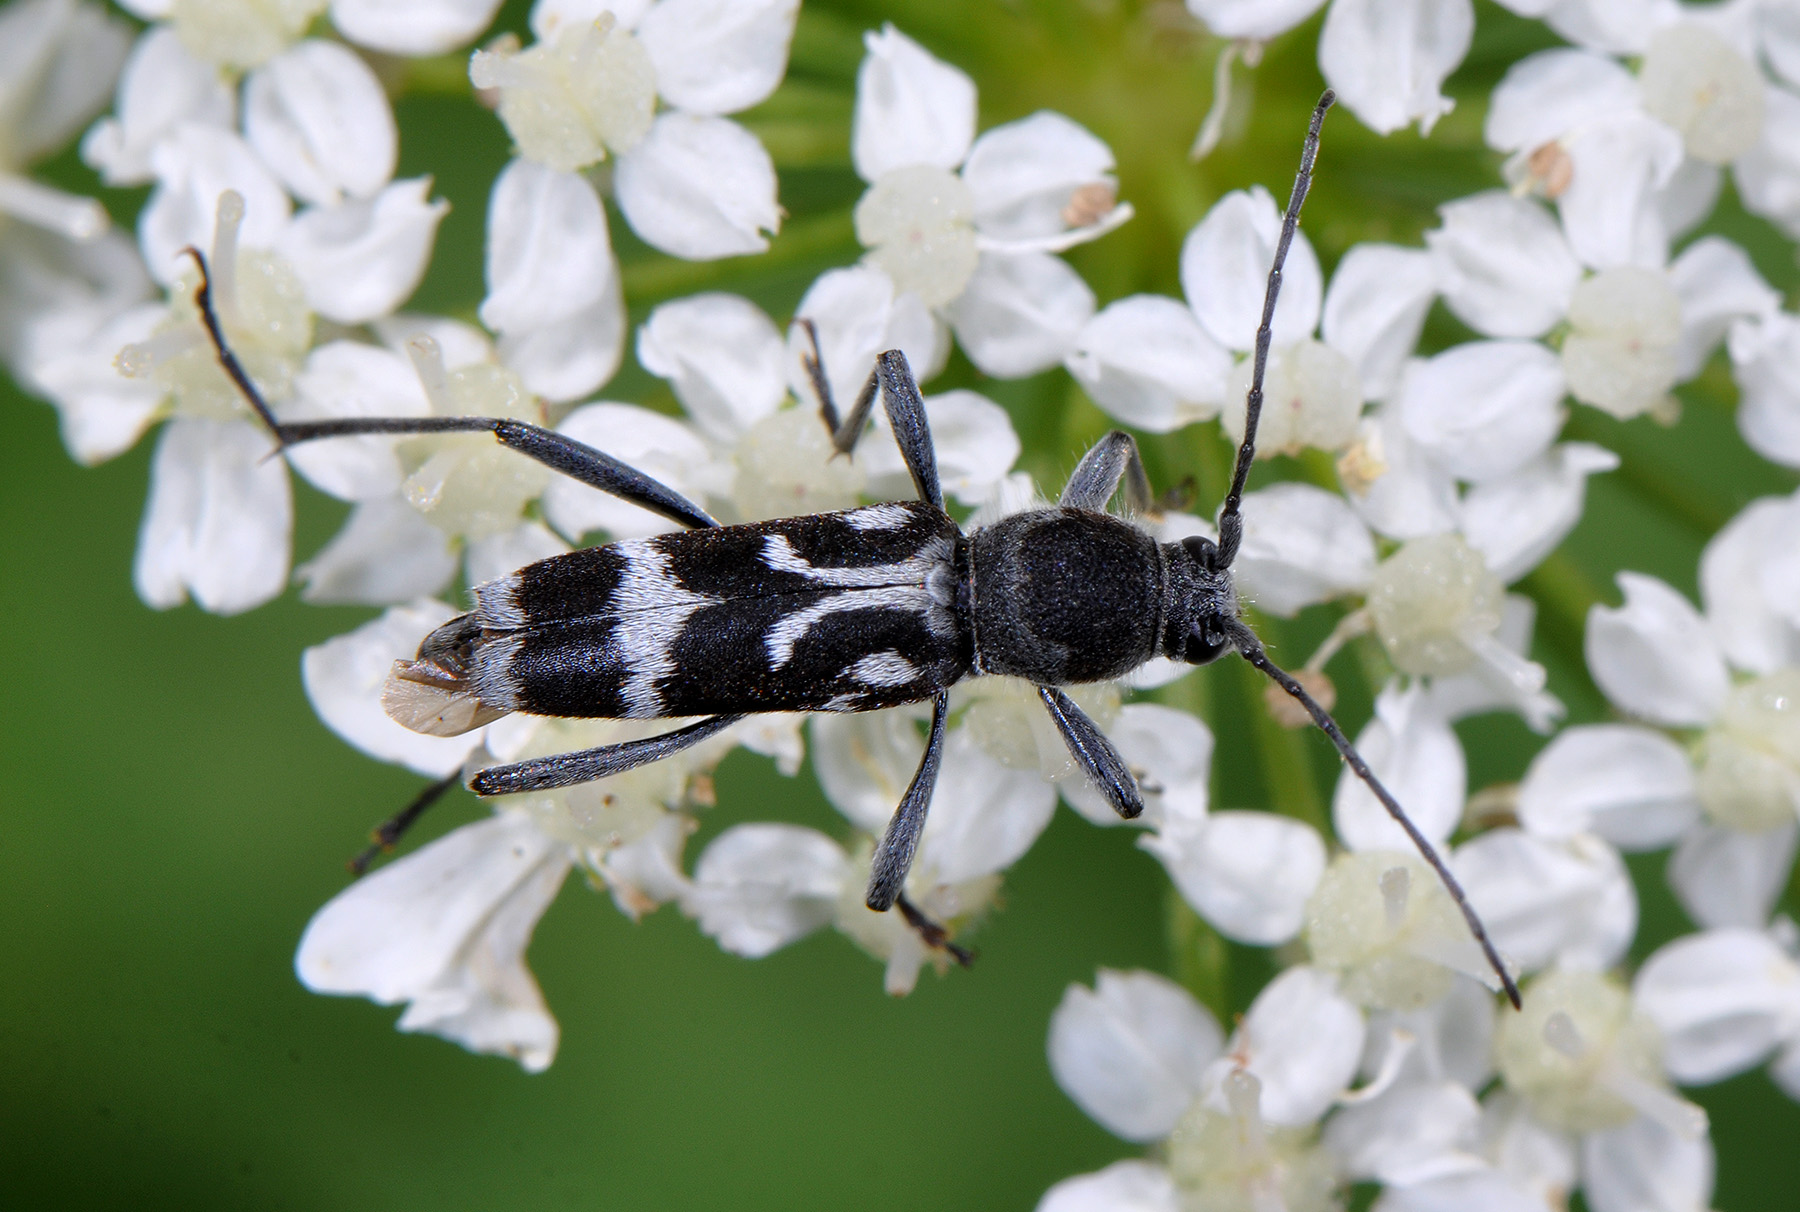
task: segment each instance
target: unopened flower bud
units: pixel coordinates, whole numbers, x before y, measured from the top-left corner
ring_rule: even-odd
[[[1800,811],[1800,669],[1787,668],[1733,689],[1718,719],[1702,739],[1698,757],[1697,790],[1703,808],[1712,820],[1731,829],[1758,832],[1791,823]]]
[[[1343,353],[1321,342],[1310,338],[1271,350],[1257,435],[1257,457],[1264,458],[1279,454],[1296,454],[1308,447],[1340,451],[1354,439],[1362,406],[1361,387],[1355,365]],[[1247,358],[1238,363],[1229,377],[1221,420],[1225,434],[1235,443],[1242,441],[1246,411],[1246,398],[1253,371],[1253,359]]]
[[[555,39],[518,52],[506,45],[475,53],[470,62],[470,79],[477,89],[497,91],[499,114],[524,157],[562,171],[574,171],[604,159],[609,152],[627,152],[644,138],[654,117],[656,94],[654,67],[641,43],[606,12],[598,21],[562,31]]]
[[[1486,973],[1485,963],[1457,909],[1434,874],[1417,857],[1398,852],[1370,851],[1341,854],[1329,867],[1306,906],[1306,938],[1315,963],[1337,973],[1343,995],[1371,1008],[1408,1010],[1430,1005],[1450,991],[1452,970]]]
[[[854,210],[856,236],[870,251],[868,259],[888,274],[898,291],[912,291],[929,307],[943,306],[961,295],[975,271],[979,257],[973,225],[974,199],[968,187],[958,176],[943,169],[925,165],[914,165],[886,173],[867,191]]]
[[[1577,399],[1624,420],[1655,410],[1678,379],[1676,344],[1680,334],[1680,304],[1665,272],[1638,267],[1622,266],[1600,271],[1577,285],[1567,311],[1571,330],[1562,348],[1562,362],[1569,392]]]
[[[1493,636],[1500,623],[1504,589],[1498,578],[1488,571],[1479,553],[1454,533],[1412,540],[1377,567],[1369,592],[1366,607],[1384,647],[1401,672],[1424,675],[1447,675],[1467,671],[1488,646],[1498,646]]]

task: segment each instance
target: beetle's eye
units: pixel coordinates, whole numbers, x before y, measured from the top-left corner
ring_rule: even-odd
[[[1231,645],[1226,631],[1211,616],[1203,616],[1195,622],[1193,629],[1188,633],[1182,659],[1191,664],[1206,664],[1218,659]]]
[[[1191,557],[1195,559],[1202,568],[1210,572],[1217,571],[1218,551],[1216,544],[1211,540],[1202,536],[1191,536],[1182,540],[1181,544]]]

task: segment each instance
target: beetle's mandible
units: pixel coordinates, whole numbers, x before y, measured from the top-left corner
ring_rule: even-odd
[[[604,492],[657,512],[688,529],[554,556],[477,587],[475,608],[428,635],[413,660],[398,663],[383,698],[389,714],[415,731],[453,736],[510,713],[596,718],[701,718],[658,737],[484,768],[468,784],[483,797],[553,788],[613,775],[668,756],[759,712],[872,710],[929,700],[933,708],[923,757],[875,853],[867,903],[875,911],[898,908],[927,940],[967,959],[903,894],[942,758],[951,686],[969,676],[1008,675],[1031,681],[1077,765],[1124,818],[1144,810],[1136,779],[1112,743],[1059,687],[1116,678],[1159,656],[1199,665],[1235,650],[1297,699],[1404,830],[1446,885],[1515,1006],[1519,993],[1474,910],[1441,859],[1322,707],[1268,656],[1240,615],[1230,570],[1242,536],[1240,505],[1254,450],[1275,305],[1332,93],[1315,107],[1272,264],[1255,347],[1244,434],[1218,521],[1219,539],[1162,543],[1105,508],[1122,487],[1129,509],[1148,512],[1151,494],[1135,440],[1117,430],[1083,456],[1055,506],[1018,513],[965,534],[945,510],[924,407],[903,353],[884,352],[855,404],[840,418],[815,351],[806,364],[837,452],[852,451],[880,397],[919,499],[726,527],[671,488],[590,447],[543,427],[492,417],[364,418],[287,423],[277,421],[222,338],[202,257],[197,303],[222,365],[282,447],[340,435],[490,432],[504,445]],[[386,828],[389,841],[433,798],[430,791]]]

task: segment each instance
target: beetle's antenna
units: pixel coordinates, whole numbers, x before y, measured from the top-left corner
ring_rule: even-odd
[[[1241,500],[1255,452],[1255,442],[1263,399],[1266,367],[1272,336],[1273,315],[1280,290],[1284,263],[1299,223],[1300,213],[1311,184],[1323,120],[1335,100],[1335,93],[1327,88],[1315,106],[1304,143],[1301,161],[1285,212],[1268,279],[1260,324],[1255,337],[1253,373],[1247,397],[1243,440],[1238,451],[1231,485],[1219,515],[1218,570],[1230,568],[1242,537]]]
[[[1326,734],[1350,768],[1365,783],[1404,832],[1450,894],[1515,1009],[1522,1007],[1520,991],[1467,895],[1431,842],[1425,837],[1391,793],[1383,785],[1326,709],[1313,699],[1293,676],[1272,662],[1253,630],[1233,617],[1225,625],[1235,646],[1247,661],[1267,675],[1305,708],[1316,725]]]
[[[199,272],[199,283],[195,292],[195,303],[221,366],[277,441],[280,448],[287,445],[280,426],[269,407],[226,342],[212,301],[210,272],[206,259],[198,248],[190,245],[184,250],[195,262]]]
[[[365,874],[376,858],[384,853],[391,852],[400,839],[435,802],[462,780],[460,770],[424,788],[413,801],[379,826],[372,834],[372,844],[345,865],[352,874],[359,877]]]

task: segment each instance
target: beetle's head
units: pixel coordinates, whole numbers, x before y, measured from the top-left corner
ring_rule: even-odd
[[[1220,548],[1210,539],[1197,536],[1164,546],[1170,571],[1167,619],[1161,641],[1161,655],[1191,664],[1208,664],[1235,647],[1228,624],[1237,618],[1238,603],[1229,568],[1221,566]]]

